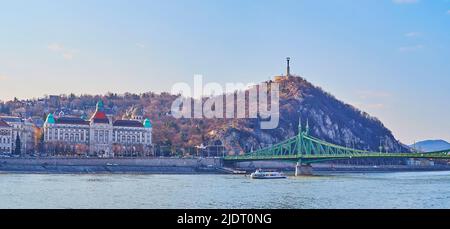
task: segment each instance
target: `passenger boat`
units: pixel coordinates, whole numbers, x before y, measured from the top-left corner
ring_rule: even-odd
[[[288,177],[283,174],[284,173],[273,171],[263,171],[260,169],[259,169],[252,173],[250,177],[253,179],[283,179]]]

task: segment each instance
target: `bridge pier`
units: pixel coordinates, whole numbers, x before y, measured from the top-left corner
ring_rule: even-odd
[[[306,176],[313,175],[313,169],[311,165],[309,164],[302,164],[301,162],[297,162],[296,166],[295,167],[295,176]]]

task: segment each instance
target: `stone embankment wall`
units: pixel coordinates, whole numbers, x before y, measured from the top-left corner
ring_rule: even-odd
[[[0,159],[0,171],[6,172],[55,173],[98,173],[102,172],[109,173],[134,173],[186,173],[209,172],[214,172],[217,167],[221,167],[223,161],[219,158],[198,158],[194,159],[178,158],[146,158],[120,159],[116,158],[106,159],[97,158],[85,159],[64,159],[60,158],[56,159],[47,158],[33,159],[7,158],[9,159]]]

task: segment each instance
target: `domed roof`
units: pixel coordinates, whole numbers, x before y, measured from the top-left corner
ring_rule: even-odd
[[[55,120],[53,114],[51,113],[49,114],[48,115],[45,122],[51,124],[55,124]]]
[[[145,119],[143,124],[145,128],[152,128],[152,124],[150,120],[147,118]]]
[[[96,105],[96,109],[100,111],[102,111],[104,107],[104,105],[102,100],[99,100]]]

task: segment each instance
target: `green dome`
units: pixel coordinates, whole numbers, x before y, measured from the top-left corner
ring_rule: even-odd
[[[48,114],[48,115],[46,119],[46,123],[53,124],[55,124],[55,120],[53,114],[52,113]]]
[[[144,124],[143,122],[145,128],[152,128],[152,126],[151,122],[148,118],[144,120]]]

